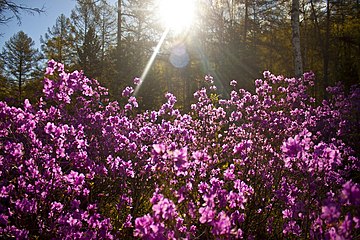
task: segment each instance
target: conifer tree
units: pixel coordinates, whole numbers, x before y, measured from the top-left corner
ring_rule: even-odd
[[[9,41],[5,42],[5,46],[3,48],[1,57],[3,62],[3,69],[5,78],[11,83],[17,85],[18,93],[18,99],[22,101],[22,88],[26,81],[32,80],[34,78],[34,74],[36,74],[38,62],[40,60],[41,56],[38,50],[34,48],[35,42],[26,34],[22,30],[11,37]]]
[[[96,19],[99,39],[101,44],[101,59],[103,62],[105,58],[108,53],[110,48],[116,44],[116,30],[117,28],[116,23],[116,19],[115,8],[109,4],[106,0],[102,0],[99,2],[98,9],[99,9],[98,14],[98,19]]]
[[[47,32],[44,37],[45,38],[41,37],[41,41],[42,45],[41,47],[44,54],[47,59],[53,59],[56,61],[63,63],[67,67],[75,65],[76,53],[77,55],[76,48],[76,42],[75,27],[71,22],[69,18],[62,14],[57,18],[55,25],[50,29],[49,27]]]
[[[8,93],[9,89],[8,84],[4,76],[3,71],[4,67],[4,63],[2,59],[0,57],[0,101],[6,100],[5,99]]]
[[[96,35],[94,27],[90,27],[85,36],[85,38],[83,44],[78,49],[78,61],[81,68],[87,76],[94,78],[96,78],[101,75],[101,69],[102,69],[101,65],[100,52],[101,48],[99,39]]]
[[[90,29],[90,27],[95,28],[96,24],[96,20],[97,20],[99,15],[98,13],[98,9],[94,0],[77,0],[77,4],[71,13],[71,19],[72,23],[75,27],[76,32],[77,36],[78,44],[82,45],[85,40],[87,33]]]
[[[78,55],[77,60],[78,67],[84,71],[86,75],[93,78],[97,78],[101,75],[102,71],[101,55],[101,50],[102,44],[99,38],[99,34],[98,33],[99,29],[98,25],[100,21],[100,9],[97,5],[98,1],[92,0],[77,0],[77,4],[74,10],[72,10],[71,17],[72,22],[75,27],[76,36],[77,54]]]

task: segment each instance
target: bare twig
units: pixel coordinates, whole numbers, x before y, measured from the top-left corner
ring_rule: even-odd
[[[13,1],[9,0],[0,0],[0,24],[5,24],[7,23],[14,18],[16,18],[18,22],[18,24],[21,24],[21,13],[23,12],[34,15],[35,13],[40,14],[44,12],[45,12],[44,7],[44,5],[42,8],[30,7],[27,6],[22,4],[18,4]]]

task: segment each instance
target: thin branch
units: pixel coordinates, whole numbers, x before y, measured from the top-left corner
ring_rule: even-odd
[[[40,14],[44,12],[45,12],[44,7],[40,8],[36,8],[26,6],[26,5],[14,3],[13,1],[4,0],[0,0],[0,24],[5,24],[11,20],[15,17],[17,19],[19,26],[21,23],[21,12],[25,12],[28,14],[34,15],[36,13]]]

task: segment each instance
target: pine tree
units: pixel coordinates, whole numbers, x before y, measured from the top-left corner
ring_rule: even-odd
[[[99,9],[96,6],[96,4],[94,0],[77,0],[77,4],[75,8],[75,9],[72,10],[71,15],[71,19],[72,23],[75,27],[78,43],[80,46],[85,40],[85,38],[90,28],[94,28],[95,30],[96,22],[97,18],[98,20],[99,12],[98,14]]]
[[[101,21],[100,20],[100,9],[97,5],[98,1],[92,0],[77,0],[77,4],[74,10],[72,10],[71,17],[72,22],[75,27],[76,36],[77,42],[76,40],[78,59],[78,67],[84,71],[86,75],[93,78],[97,78],[101,75],[102,71],[101,52],[103,44],[99,38],[100,34],[98,34],[99,29],[98,25]]]
[[[76,65],[76,60],[75,62],[77,52],[76,51],[76,41],[75,28],[72,24],[69,18],[68,18],[62,13],[57,19],[55,24],[52,28],[48,28],[48,32],[41,39],[42,46],[41,47],[47,59],[53,59],[66,65],[66,67],[70,67]]]
[[[22,30],[11,37],[9,41],[5,42],[2,52],[3,69],[5,78],[10,82],[17,85],[18,91],[18,99],[22,101],[22,88],[26,81],[32,80],[35,74],[36,74],[38,62],[41,58],[40,54],[38,50],[34,48],[35,42],[28,36]]]
[[[99,38],[101,45],[101,60],[104,61],[106,56],[109,51],[110,47],[115,45],[116,41],[116,21],[117,21],[114,7],[108,4],[106,0],[101,0],[98,6],[99,11],[98,13],[98,17],[97,21],[96,19]]]
[[[78,57],[80,67],[88,77],[96,78],[101,75],[101,71],[102,67],[101,66],[100,53],[101,47],[100,42],[98,38],[95,33],[95,29],[92,27],[90,27],[86,34],[83,44],[83,45],[78,48]]]
[[[4,63],[2,59],[0,57],[0,101],[4,101],[7,96],[8,96],[10,88],[9,87],[5,77],[4,76],[3,71],[4,67]]]

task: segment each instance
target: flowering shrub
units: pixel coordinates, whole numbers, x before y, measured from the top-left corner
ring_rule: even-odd
[[[307,92],[313,84],[314,75],[308,72],[300,79],[288,79],[265,72],[263,80],[255,80],[256,94],[236,89],[237,81],[230,81],[233,88],[230,99],[216,99],[209,96],[209,91],[215,90],[210,77],[205,77],[210,87],[201,89],[193,95],[198,99],[188,114],[182,114],[174,107],[177,98],[169,93],[165,94],[167,100],[158,111],[135,112],[138,104],[131,87],[125,88],[122,94],[125,103],[109,102],[106,89],[100,86],[97,81],[86,77],[80,72],[66,73],[62,64],[50,60],[46,73],[42,98],[34,105],[25,100],[23,108],[14,108],[0,101],[0,234],[1,238],[32,239],[126,239],[130,238],[155,239],[210,239],[215,238],[236,239],[350,239],[359,236],[360,212],[359,161],[358,157],[360,90],[354,87],[347,98],[339,85],[329,90],[333,97],[317,106]]]

